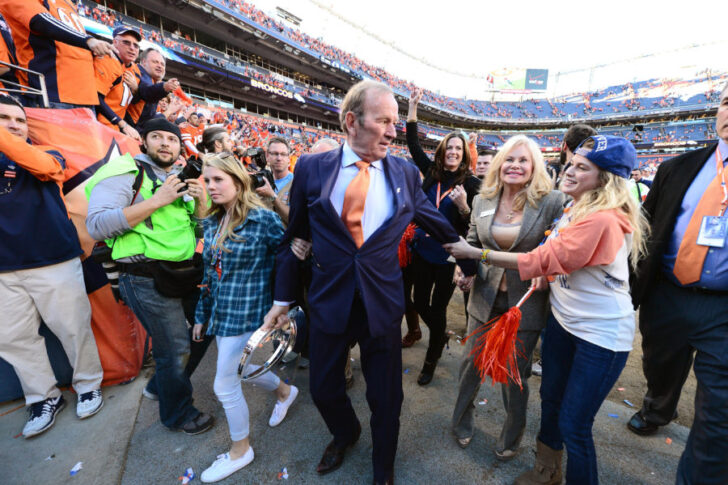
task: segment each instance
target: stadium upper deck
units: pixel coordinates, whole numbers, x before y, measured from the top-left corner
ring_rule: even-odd
[[[336,70],[352,79],[349,84],[360,78],[373,78],[389,84],[402,98],[406,98],[415,85],[368,64],[353,55],[276,21],[249,3],[241,0],[192,0],[183,3],[228,23],[235,22],[252,30],[257,40],[271,36],[281,45],[280,54],[294,54],[305,62],[306,57],[319,62],[318,79],[290,70],[282,73],[261,67],[265,62],[246,62],[243,58],[255,60],[257,56],[231,56],[228,52],[238,52],[238,47],[231,49],[225,41],[198,34],[194,29],[180,26],[166,31],[145,23],[144,10],[125,0],[121,3],[125,11],[137,14],[135,19],[108,11],[95,2],[83,0],[87,16],[111,27],[122,19],[144,30],[148,38],[176,52],[218,68],[266,83],[273,87],[287,91],[295,100],[312,102],[335,110],[347,85],[328,78]],[[462,125],[483,126],[496,123],[500,126],[537,125],[561,125],[578,121],[602,122],[651,116],[670,116],[682,113],[706,113],[715,108],[719,91],[728,78],[728,73],[703,70],[690,79],[654,79],[614,86],[590,93],[578,93],[556,99],[525,99],[521,101],[478,101],[442,96],[427,90],[423,104],[437,120],[455,122]],[[153,8],[155,0],[144,4]],[[181,29],[188,31],[186,38]]]

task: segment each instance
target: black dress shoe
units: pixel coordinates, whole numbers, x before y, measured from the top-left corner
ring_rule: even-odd
[[[346,450],[352,447],[359,439],[361,432],[361,426],[357,421],[357,427],[354,436],[350,442],[342,447],[337,445],[333,439],[326,448],[320,462],[317,467],[317,473],[321,474],[321,475],[329,473],[339,468],[342,464]]]
[[[437,363],[438,362],[432,363],[425,361],[423,368],[417,380],[418,385],[423,386],[427,385],[432,381]]]
[[[643,436],[647,436],[655,434],[659,430],[660,425],[653,424],[646,421],[640,412],[635,413],[627,424],[628,429],[636,434]],[[673,415],[672,420],[677,419],[678,415],[676,410]]]
[[[660,426],[650,423],[645,420],[639,412],[635,413],[627,424],[628,429],[634,433],[643,436],[648,436],[656,433]]]

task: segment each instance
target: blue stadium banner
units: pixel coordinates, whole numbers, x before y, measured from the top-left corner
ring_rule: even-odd
[[[525,86],[525,90],[544,90],[547,88],[548,74],[548,69],[527,69],[526,73]]]

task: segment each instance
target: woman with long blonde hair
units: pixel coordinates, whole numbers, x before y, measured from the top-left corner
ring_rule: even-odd
[[[265,314],[272,303],[271,277],[274,266],[276,250],[284,231],[281,221],[275,213],[264,208],[253,189],[250,177],[245,169],[232,154],[224,152],[206,156],[203,163],[203,176],[211,203],[203,223],[205,241],[203,255],[205,266],[204,288],[198,303],[192,337],[199,341],[206,326],[208,335],[215,335],[218,349],[217,368],[213,390],[224,407],[232,442],[231,450],[218,456],[214,463],[201,474],[201,480],[207,483],[219,481],[250,463],[255,456],[249,442],[249,414],[236,370],[248,338],[261,325]],[[254,383],[276,394],[277,400],[269,422],[271,428],[280,424],[298,393],[298,389],[283,382],[271,371],[255,379]]]
[[[517,270],[523,280],[545,276],[550,283],[551,314],[548,319],[542,349],[543,373],[541,389],[542,409],[535,467],[516,478],[516,485],[541,484],[558,484],[562,482],[561,461],[564,444],[568,453],[566,483],[598,484],[597,462],[592,433],[594,417],[625,365],[634,338],[635,320],[629,285],[629,271],[645,253],[648,226],[629,190],[627,182],[636,161],[636,151],[627,139],[610,136],[591,136],[577,148],[561,182],[561,191],[574,198],[546,241],[531,252],[518,254],[477,249],[462,241],[449,246],[452,255],[482,260],[485,264]]]
[[[495,156],[479,194],[474,200],[467,241],[475,247],[494,251],[527,252],[537,247],[544,237],[544,233],[561,214],[565,197],[560,192],[552,190],[552,182],[548,176],[539,146],[526,136],[519,135],[509,139]],[[523,389],[513,383],[501,385],[506,416],[494,452],[499,461],[509,460],[517,454],[525,426],[529,392],[528,381],[533,351],[546,321],[548,302],[548,291],[535,293],[522,307],[523,320],[518,333],[517,365],[522,376]],[[460,278],[460,288],[472,288],[468,306],[468,335],[514,305],[527,292],[530,282],[521,280],[516,270],[479,265],[475,278]],[[459,445],[464,448],[469,444],[474,434],[474,401],[481,384],[471,351],[474,339],[470,339],[460,368],[459,387],[452,419],[452,430]]]

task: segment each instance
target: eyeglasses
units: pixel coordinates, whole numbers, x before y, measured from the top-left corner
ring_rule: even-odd
[[[139,49],[140,47],[139,43],[130,41],[128,40],[121,40],[120,42],[124,45],[128,47],[131,47],[135,49]]]

